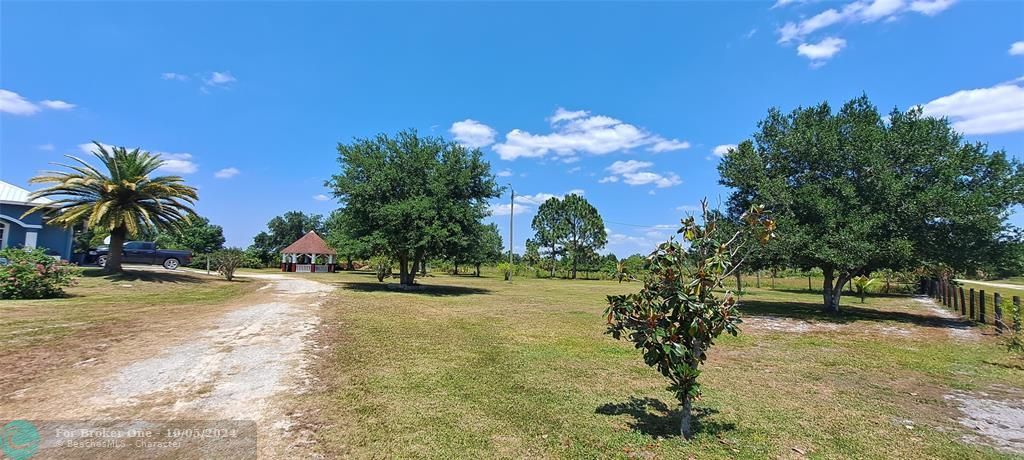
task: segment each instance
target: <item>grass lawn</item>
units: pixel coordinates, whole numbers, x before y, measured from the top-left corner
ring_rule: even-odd
[[[505,457],[774,458],[1009,458],[1006,453],[960,440],[968,432],[956,421],[960,411],[945,398],[953,392],[1019,391],[1024,384],[1024,362],[1006,353],[992,336],[977,333],[972,340],[960,340],[949,332],[950,321],[928,316],[924,307],[903,296],[869,297],[866,304],[845,296],[846,313],[839,318],[820,314],[818,293],[751,289],[743,298],[743,311],[751,317],[740,336],[721,338],[702,374],[705,395],[699,403],[699,435],[689,444],[677,437],[676,403],[661,376],[627,343],[604,335],[605,295],[638,290],[638,283],[517,279],[512,285],[493,278],[438,276],[421,280],[431,288],[420,292],[393,292],[381,286],[371,274],[312,275],[342,287],[325,309],[316,390],[302,396],[296,408],[317,433],[325,456],[481,458]]]
[[[183,271],[129,271],[117,276],[104,276],[99,268],[87,268],[77,286],[65,289],[66,297],[42,300],[0,300],[0,361],[19,364],[18,373],[6,372],[0,375],[0,396],[8,388],[53,369],[64,367],[96,351],[92,348],[101,343],[119,340],[151,331],[169,328],[184,322],[199,321],[257,288],[261,283],[241,280],[228,282],[218,278],[201,276]]]

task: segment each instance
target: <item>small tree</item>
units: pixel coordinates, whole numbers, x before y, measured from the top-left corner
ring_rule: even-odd
[[[861,301],[861,303],[865,303],[865,299],[868,287],[873,284],[876,280],[868,276],[860,275],[852,279],[852,282],[856,290],[857,294]]]
[[[246,255],[245,251],[239,248],[229,248],[215,251],[211,256],[211,261],[218,271],[226,280],[231,281],[237,268],[243,266],[246,262]]]
[[[394,261],[389,257],[381,255],[371,257],[370,263],[374,268],[378,281],[383,282],[386,278],[390,278],[392,275]]]
[[[724,288],[723,283],[742,264],[733,262],[745,244],[745,235],[753,232],[762,243],[772,237],[775,225],[761,206],[753,208],[741,217],[746,227],[734,233],[724,233],[718,223],[716,214],[708,212],[706,200],[702,203],[704,223],[700,224],[691,216],[684,219],[678,232],[689,245],[689,251],[673,239],[661,244],[647,259],[647,268],[651,271],[640,292],[635,294],[608,296],[609,306],[607,310],[608,333],[619,340],[625,330],[637,349],[643,350],[645,363],[656,368],[671,381],[670,390],[674,391],[682,407],[680,434],[688,439],[693,435],[691,412],[693,400],[701,394],[697,379],[700,374],[699,365],[705,361],[707,351],[723,331],[736,336],[740,322],[736,299],[730,291],[719,297],[714,290]]]

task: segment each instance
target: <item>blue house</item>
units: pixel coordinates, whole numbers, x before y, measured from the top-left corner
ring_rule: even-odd
[[[0,248],[12,247],[45,248],[48,253],[66,260],[70,260],[72,256],[74,229],[66,229],[61,226],[51,226],[47,224],[42,211],[37,211],[23,217],[24,213],[38,205],[53,203],[46,198],[29,199],[30,192],[7,182],[0,181]]]

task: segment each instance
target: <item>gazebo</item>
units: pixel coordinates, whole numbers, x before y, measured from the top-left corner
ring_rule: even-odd
[[[314,231],[310,231],[293,243],[282,250],[281,269],[286,272],[335,272],[335,265],[336,251],[330,248],[320,236]]]

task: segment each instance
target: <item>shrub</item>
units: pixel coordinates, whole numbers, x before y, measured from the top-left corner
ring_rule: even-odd
[[[228,248],[216,251],[209,256],[211,260],[211,266],[216,267],[216,270],[230,282],[233,278],[235,270],[244,265],[246,261],[246,254],[241,248]]]
[[[7,299],[35,299],[56,297],[63,294],[62,287],[75,285],[80,274],[80,268],[46,255],[44,249],[38,248],[29,250],[13,248],[8,248],[0,251],[0,258],[7,262],[0,262],[0,298]]]
[[[508,281],[513,273],[515,267],[507,262],[502,262],[496,265],[496,270],[504,276],[504,280]]]
[[[393,261],[390,257],[377,255],[371,258],[370,261],[370,265],[374,267],[378,281],[383,282],[385,278],[392,277]]]

